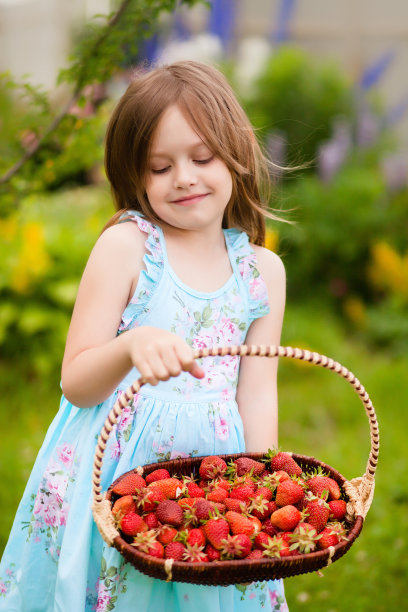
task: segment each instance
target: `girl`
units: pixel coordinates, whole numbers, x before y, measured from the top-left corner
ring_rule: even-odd
[[[95,245],[84,272],[71,321],[62,368],[62,399],[60,409],[46,436],[24,494],[0,570],[0,612],[165,611],[225,612],[287,610],[281,581],[218,588],[158,581],[136,571],[115,550],[105,546],[91,515],[91,476],[96,439],[116,397],[140,375],[148,382],[124,412],[110,438],[103,467],[104,490],[117,477],[135,466],[176,457],[266,450],[277,442],[277,360],[262,358],[209,358],[194,363],[191,349],[215,345],[248,344],[279,344],[285,297],[285,276],[281,260],[263,247],[266,211],[258,188],[265,179],[265,165],[250,124],[225,79],[216,69],[196,62],[181,62],[138,75],[117,105],[108,128],[106,142],[106,169],[118,210]]]

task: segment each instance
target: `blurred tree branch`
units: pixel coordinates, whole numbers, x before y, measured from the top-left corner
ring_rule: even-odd
[[[0,176],[0,185],[5,185],[31,160],[49,143],[51,135],[55,135],[63,120],[71,115],[70,111],[74,105],[82,102],[85,86],[93,84],[107,82],[129,58],[136,55],[141,41],[150,37],[156,28],[159,14],[164,11],[169,12],[176,10],[179,5],[183,4],[191,6],[204,0],[122,0],[117,10],[110,15],[98,15],[99,21],[93,21],[86,25],[70,59],[71,63],[69,67],[60,71],[57,80],[58,84],[67,83],[72,85],[72,92],[68,100],[47,126],[43,127],[42,134],[36,134],[35,142],[29,145],[20,156],[11,167]],[[31,102],[38,106],[40,100],[43,108],[49,112],[49,106],[36,87],[25,85],[25,93],[31,95]],[[17,88],[16,84],[11,81],[8,87]],[[38,127],[32,127],[34,133],[38,131]],[[59,148],[63,149],[63,143],[59,143]],[[61,136],[66,138],[67,134]]]

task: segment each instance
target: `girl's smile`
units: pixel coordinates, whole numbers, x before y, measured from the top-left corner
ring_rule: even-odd
[[[161,118],[154,134],[149,161],[149,171],[146,188],[146,193],[151,206],[158,217],[166,224],[178,229],[195,231],[201,229],[217,228],[221,229],[224,212],[232,194],[232,180],[230,172],[223,160],[215,156],[188,121],[180,108],[175,104],[166,109]]]

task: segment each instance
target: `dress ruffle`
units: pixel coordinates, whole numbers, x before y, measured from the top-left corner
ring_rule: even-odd
[[[162,276],[164,267],[163,250],[158,230],[152,223],[135,211],[130,210],[122,215],[120,223],[130,218],[130,219],[136,222],[140,230],[148,236],[145,242],[146,252],[143,258],[145,267],[140,274],[136,289],[129,303],[123,313],[118,332],[119,334],[135,326],[140,326],[150,309],[153,296],[157,289]]]
[[[250,322],[269,313],[270,309],[269,304],[267,287],[257,267],[257,257],[246,233],[234,228],[231,228],[224,231],[227,239],[235,254],[235,262],[243,281],[248,298]]]

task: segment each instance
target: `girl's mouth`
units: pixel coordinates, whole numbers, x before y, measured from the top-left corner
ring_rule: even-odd
[[[209,194],[204,193],[206,194],[196,194],[183,197],[185,198],[180,198],[176,200],[173,200],[172,203],[175,204],[182,206],[187,206],[195,204],[199,202]]]

